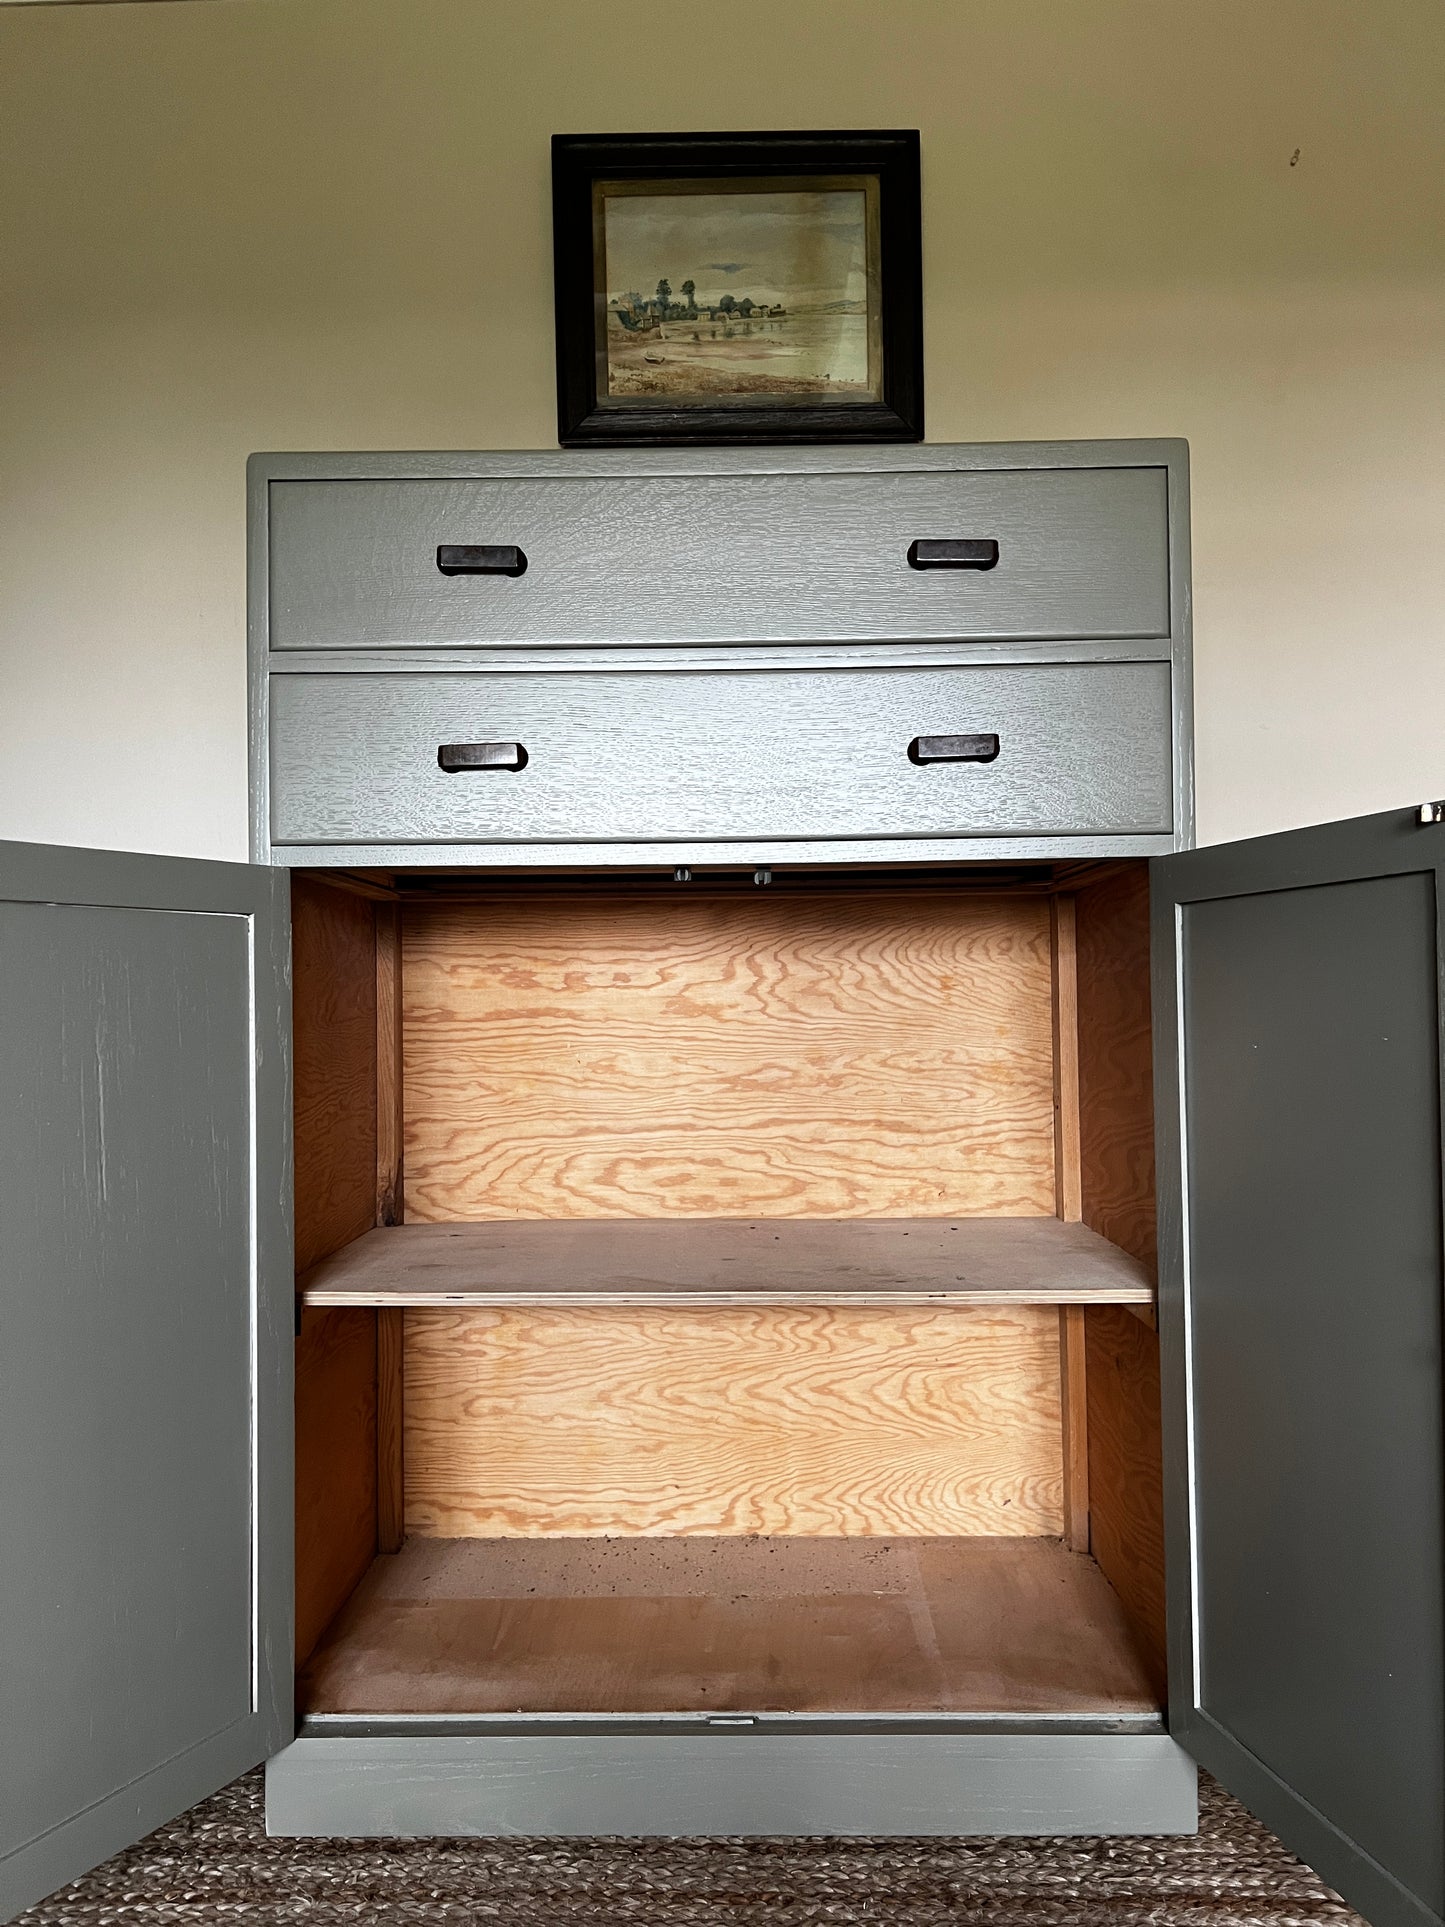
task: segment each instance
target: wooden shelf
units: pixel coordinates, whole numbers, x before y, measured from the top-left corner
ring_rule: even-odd
[[[668,1219],[517,1220],[375,1228],[316,1266],[300,1282],[308,1306],[710,1306],[961,1306],[995,1304],[1152,1305],[1153,1285],[1145,1266],[1084,1226],[1047,1217],[1010,1218],[795,1220]]]
[[[397,1555],[377,1559],[300,1674],[297,1706],[306,1714],[866,1712],[1158,1717],[1158,1699],[1118,1598],[1094,1561],[1044,1538],[837,1538],[411,1539]]]

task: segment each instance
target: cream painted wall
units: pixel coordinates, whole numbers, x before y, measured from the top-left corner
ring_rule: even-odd
[[[630,9],[584,0],[209,0],[209,4],[0,7],[0,835],[237,857],[245,855],[243,461],[253,448],[540,447],[553,443],[547,137],[556,129],[909,125],[924,135],[929,439],[1187,435],[1194,460],[1200,833],[1212,840],[1445,794],[1445,9],[1440,0],[746,0]]]

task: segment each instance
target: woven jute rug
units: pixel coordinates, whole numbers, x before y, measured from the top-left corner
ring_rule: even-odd
[[[505,1927],[709,1927],[718,1924],[925,1927],[935,1924],[1149,1923],[1149,1927],[1292,1927],[1316,1922],[1361,1927],[1356,1917],[1238,1804],[1205,1780],[1199,1836],[1167,1839],[588,1840],[424,1841],[267,1840],[263,1829],[261,1776],[249,1775],[22,1918],[28,1927],[112,1927],[112,1923],[165,1923],[170,1927],[306,1922],[308,1927],[364,1922],[393,1927],[422,1923],[501,1923]]]

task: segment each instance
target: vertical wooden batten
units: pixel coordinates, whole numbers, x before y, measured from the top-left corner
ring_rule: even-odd
[[[404,1357],[404,1310],[390,1307],[378,1309],[376,1318],[377,1384],[377,1549],[381,1554],[399,1551],[405,1536],[404,1456],[403,1443]]]
[[[1055,895],[1051,900],[1053,1063],[1056,1214],[1066,1222],[1082,1222],[1082,1192],[1079,1093],[1078,986],[1075,899],[1070,895]]]
[[[401,956],[400,905],[392,902],[375,904],[377,1066],[376,1087],[376,1225],[398,1225],[403,1219],[403,1122]],[[377,1312],[376,1339],[377,1383],[377,1545],[381,1554],[398,1551],[405,1536],[403,1425],[404,1375],[404,1310],[384,1307]]]
[[[1065,1223],[1082,1221],[1077,952],[1075,902],[1072,895],[1058,894],[1051,899],[1053,1086],[1056,1213]],[[1064,1539],[1071,1550],[1086,1553],[1090,1546],[1085,1328],[1082,1308],[1062,1306],[1059,1311],[1064,1511]]]
[[[401,952],[400,906],[394,902],[375,904],[377,1068],[376,1073],[376,1225],[396,1225],[403,1220],[403,1138]]]
[[[1071,1551],[1086,1553],[1090,1550],[1089,1471],[1085,1308],[1062,1305],[1059,1310],[1060,1332],[1061,1404],[1063,1432],[1064,1497],[1064,1538]]]

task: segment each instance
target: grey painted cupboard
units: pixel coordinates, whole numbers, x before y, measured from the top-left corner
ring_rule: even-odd
[[[1192,847],[1187,459],[1177,441],[887,450],[255,457],[251,466],[252,865],[1,845],[0,1717],[0,1911],[9,1916],[263,1758],[278,1833],[1169,1833],[1192,1829],[1199,1761],[1381,1927],[1445,1918],[1445,1527],[1441,1228],[1440,811],[1428,805],[1202,851]]]

